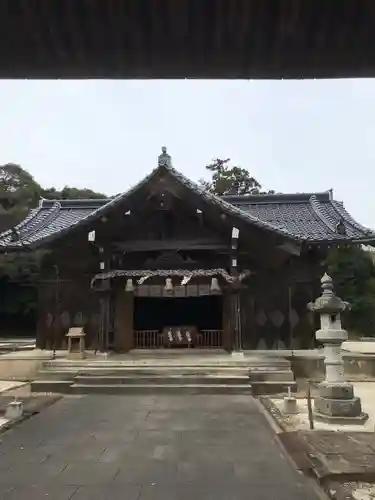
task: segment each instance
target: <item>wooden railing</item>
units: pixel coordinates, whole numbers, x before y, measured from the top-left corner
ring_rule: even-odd
[[[200,330],[197,340],[197,348],[221,348],[223,345],[222,330]]]
[[[134,347],[137,349],[156,349],[166,347],[162,333],[157,330],[136,330],[134,333]],[[194,337],[191,347],[194,347],[203,349],[221,348],[223,345],[223,341],[222,330],[202,330]]]
[[[163,340],[161,335],[158,330],[138,330],[134,332],[134,347],[138,349],[155,349],[163,347]]]

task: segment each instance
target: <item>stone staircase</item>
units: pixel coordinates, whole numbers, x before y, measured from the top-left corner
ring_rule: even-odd
[[[281,358],[252,357],[246,356],[237,359],[227,354],[212,356],[199,355],[195,356],[171,355],[158,357],[158,353],[154,352],[153,357],[138,355],[119,357],[114,356],[105,360],[101,359],[70,360],[62,359],[47,361],[31,385],[32,392],[45,393],[82,394],[246,394],[274,394],[287,392],[289,387],[294,391],[296,386],[289,361]]]

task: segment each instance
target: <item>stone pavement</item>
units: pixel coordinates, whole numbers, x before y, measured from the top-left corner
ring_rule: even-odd
[[[294,468],[280,446],[275,434],[253,398],[246,396],[84,396],[65,398],[1,436],[0,453],[0,499],[13,500],[39,500],[46,497],[56,500],[117,500],[181,500],[194,498],[198,500],[301,500],[315,500],[320,498],[309,481]]]

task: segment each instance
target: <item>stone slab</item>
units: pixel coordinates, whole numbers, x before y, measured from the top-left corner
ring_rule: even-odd
[[[67,397],[3,435],[0,447],[0,487],[13,489],[7,498],[14,500],[51,497],[58,499],[71,498],[75,500],[94,499],[181,500],[200,498],[211,500],[242,500],[251,497],[260,500],[274,498],[281,500],[317,500],[318,496],[307,480],[294,468],[277,440],[257,402],[250,396],[97,396]]]
[[[375,355],[375,344],[374,340],[370,341],[360,340],[362,341],[344,341],[341,347],[345,351],[365,354],[370,354]]]
[[[343,480],[364,479],[375,478],[375,439],[374,434],[368,433],[356,433],[325,431],[317,431],[311,432],[299,431],[300,438],[306,443],[309,456],[314,464],[313,468],[318,476],[322,479],[336,476]]]
[[[375,500],[375,483],[369,483],[361,482],[357,483],[353,482],[348,484],[348,488],[354,500]]]

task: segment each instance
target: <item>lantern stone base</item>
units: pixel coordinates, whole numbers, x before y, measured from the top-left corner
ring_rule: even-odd
[[[362,424],[368,419],[368,415],[362,411],[361,401],[359,397],[345,398],[342,399],[319,396],[314,399],[314,416],[319,420],[331,423],[344,424]]]

